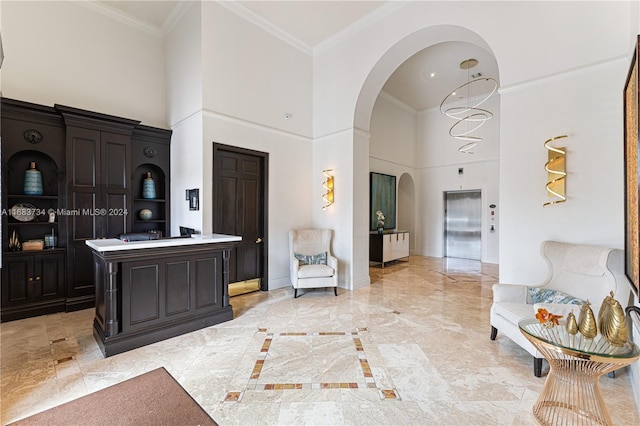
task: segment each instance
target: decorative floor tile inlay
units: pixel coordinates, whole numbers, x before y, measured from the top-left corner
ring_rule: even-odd
[[[379,392],[381,396],[382,399],[400,399],[395,389],[380,389]]]
[[[380,389],[375,380],[360,338],[360,333],[369,331],[367,327],[359,327],[353,332],[328,331],[324,332],[285,332],[277,333],[269,332],[267,328],[258,328],[258,332],[266,334],[244,391],[227,392],[224,402],[240,402],[245,390],[268,391],[272,390],[331,389],[358,389],[373,388],[378,390],[381,399],[400,399],[395,389]],[[356,349],[349,355],[349,348]],[[282,378],[282,382],[274,381]]]
[[[242,396],[242,392],[228,392],[224,400],[224,402],[238,402],[240,401]]]

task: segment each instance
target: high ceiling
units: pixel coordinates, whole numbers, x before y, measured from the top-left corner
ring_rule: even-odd
[[[470,43],[448,42],[432,46],[411,57],[394,72],[383,87],[384,92],[414,110],[419,111],[439,106],[441,101],[454,89],[466,82],[470,75],[480,73],[486,77],[497,78],[497,64],[491,53]],[[277,28],[303,45],[311,49],[328,40],[373,13],[383,12],[385,7],[397,7],[396,2],[384,1],[238,1],[233,4],[235,9]],[[100,2],[105,7],[153,26],[160,28],[181,5],[185,1],[119,1],[105,0]],[[468,73],[459,66],[462,61],[473,57],[479,61],[478,65]]]

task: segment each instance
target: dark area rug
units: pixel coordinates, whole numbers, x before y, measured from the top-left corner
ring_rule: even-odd
[[[217,424],[163,367],[149,372],[85,396],[10,424],[16,426],[31,425],[63,426],[90,425],[137,425],[170,426],[181,425],[188,426]]]

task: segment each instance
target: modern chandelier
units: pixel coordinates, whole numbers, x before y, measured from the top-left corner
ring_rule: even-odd
[[[497,82],[494,78],[482,77],[479,72],[474,76],[470,74],[470,69],[478,65],[478,59],[471,58],[460,62],[460,69],[467,70],[467,82],[455,89],[446,96],[440,105],[440,111],[445,115],[458,121],[450,128],[449,133],[453,138],[466,142],[457,149],[463,153],[473,154],[472,150],[483,138],[472,134],[494,116],[491,112],[479,107],[494,94],[498,86]]]

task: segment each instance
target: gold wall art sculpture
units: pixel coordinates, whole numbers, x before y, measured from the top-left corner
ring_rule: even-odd
[[[555,204],[566,202],[566,147],[554,147],[550,144],[560,139],[568,138],[566,134],[548,139],[544,142],[544,146],[548,151],[548,160],[545,164],[545,169],[548,173],[548,180],[545,187],[550,197],[554,199],[545,203],[542,206],[545,207]]]
[[[322,198],[324,203],[322,210],[325,210],[334,203],[334,177],[331,169],[326,169],[322,171],[325,179],[322,184],[324,191]]]

